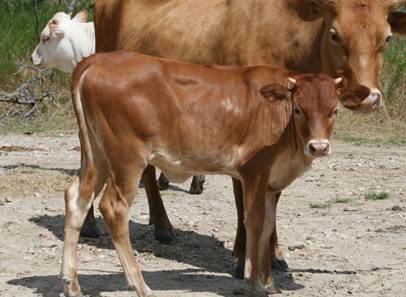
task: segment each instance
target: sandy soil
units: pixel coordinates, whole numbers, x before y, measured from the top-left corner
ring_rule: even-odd
[[[290,272],[275,272],[275,282],[285,296],[387,296],[400,297],[406,295],[406,147],[376,146],[357,146],[336,142],[332,156],[315,163],[312,169],[283,193],[278,214],[279,237],[285,256],[290,266]],[[78,140],[76,135],[61,135],[57,137],[17,136],[0,136],[0,296],[17,297],[40,296],[51,297],[60,295],[61,287],[58,277],[61,259],[64,217],[63,190],[79,166]],[[245,283],[230,276],[232,270],[231,251],[235,233],[236,218],[230,177],[207,177],[206,190],[202,196],[192,196],[186,193],[188,183],[177,185],[162,193],[165,204],[177,234],[176,243],[162,246],[153,237],[153,228],[148,225],[148,210],[144,190],[141,189],[132,208],[130,226],[133,245],[139,254],[138,258],[147,281],[158,297],[173,297],[234,296],[240,293]],[[85,296],[135,296],[135,292],[127,292],[120,264],[108,235],[95,240],[81,240],[79,246],[79,280]],[[367,192],[389,192],[389,198],[381,201],[366,200],[364,196]],[[106,233],[103,221],[98,213],[98,226]]]

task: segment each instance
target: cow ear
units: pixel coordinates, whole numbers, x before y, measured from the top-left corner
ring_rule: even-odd
[[[391,28],[392,32],[401,35],[406,35],[406,14],[405,12],[397,11],[394,11],[390,12],[388,17],[388,21],[391,26]]]
[[[64,32],[61,28],[59,22],[56,20],[52,20],[49,24],[50,33],[55,37],[62,37],[64,36]]]
[[[271,102],[277,101],[281,101],[290,100],[292,95],[291,90],[279,84],[268,84],[270,85],[263,86],[260,90],[260,92],[264,98]]]
[[[83,11],[78,12],[72,20],[73,20],[77,22],[86,23],[88,19],[88,14],[86,10],[81,10]]]

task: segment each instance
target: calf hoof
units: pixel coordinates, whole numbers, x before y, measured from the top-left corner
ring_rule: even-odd
[[[158,181],[157,181],[159,189],[160,190],[167,190],[169,187],[170,183],[168,179],[167,179],[162,173],[159,177]]]
[[[96,225],[97,224],[84,224],[81,230],[80,234],[82,237],[93,238],[99,238],[101,234]]]
[[[237,263],[235,267],[235,270],[233,276],[236,278],[243,280],[244,278],[245,265],[243,263],[241,264],[242,263]]]
[[[272,269],[273,269],[281,271],[287,271],[289,268],[287,263],[285,259],[282,257],[273,256],[272,259],[271,263]]]
[[[266,293],[270,295],[280,294],[282,293],[281,290],[280,290],[276,288],[273,285],[271,286],[266,287]]]
[[[154,234],[155,237],[160,243],[165,244],[169,244],[173,242],[176,238],[176,237],[175,233],[171,230],[155,229]]]
[[[61,279],[63,286],[63,291],[65,296],[68,297],[78,297],[82,296],[79,285],[77,281],[77,280],[72,282],[70,278],[68,277],[62,277]]]

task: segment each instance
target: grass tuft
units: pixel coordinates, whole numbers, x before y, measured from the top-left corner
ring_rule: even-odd
[[[388,192],[368,192],[364,194],[364,196],[365,200],[372,201],[386,200],[387,199],[391,196],[390,195]]]

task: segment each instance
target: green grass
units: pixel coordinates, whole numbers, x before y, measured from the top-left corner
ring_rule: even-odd
[[[391,196],[390,195],[388,192],[368,192],[364,194],[364,196],[365,200],[372,201],[386,200],[387,199]]]
[[[333,205],[338,204],[345,204],[349,203],[353,201],[353,199],[345,197],[341,197],[343,198],[337,198],[331,199],[325,202],[313,202],[309,203],[309,207],[313,209],[327,209],[332,207]]]

